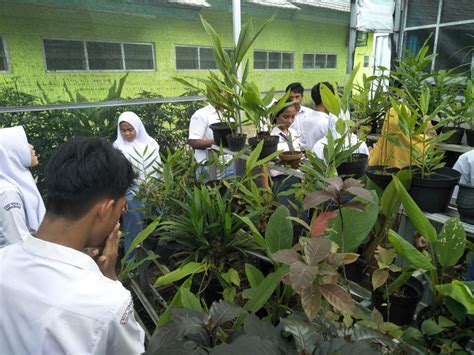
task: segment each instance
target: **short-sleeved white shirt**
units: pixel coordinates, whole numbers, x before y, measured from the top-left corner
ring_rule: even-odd
[[[289,151],[289,147],[287,141],[284,137],[288,137],[288,135],[284,133],[283,133],[281,129],[277,127],[274,127],[271,132],[271,135],[279,136],[279,144],[278,142],[277,150],[282,151]],[[301,145],[300,138],[298,134],[294,129],[290,127],[289,130],[292,136],[292,139],[294,150],[297,151],[301,150]],[[273,169],[270,169],[270,176],[275,177],[283,174],[283,173]]]
[[[297,114],[294,122],[291,127],[297,131],[300,136],[301,144],[303,148],[311,149],[317,141],[323,138],[327,134],[329,119],[329,117],[327,113],[315,111],[305,106],[301,106],[300,110]]]
[[[0,250],[0,354],[124,354],[124,355],[144,353],[144,332],[134,318],[132,302],[130,292],[125,289],[120,282],[111,280],[103,275],[92,258],[85,254],[73,249],[39,239],[29,235],[24,242],[8,246]]]
[[[328,143],[327,136],[325,136],[325,137],[321,139],[314,145],[312,150],[317,157],[323,160],[325,160],[324,155],[324,148]],[[369,155],[369,151],[366,143],[362,142],[358,149],[353,153],[357,153]],[[358,144],[359,140],[355,134],[351,134],[350,139],[351,144],[353,145]],[[349,146],[348,141],[348,139],[346,139],[346,143],[347,148]]]
[[[212,105],[208,104],[208,105],[198,110],[192,115],[189,126],[189,134],[188,139],[213,139],[213,133],[209,126],[214,123],[220,122],[218,114],[216,110]],[[207,155],[206,150],[195,149],[195,157],[198,163],[200,163],[207,159]]]
[[[16,186],[6,181],[0,181],[0,248],[24,240],[32,231],[29,230],[27,222],[26,212],[24,208],[24,203],[20,192]]]

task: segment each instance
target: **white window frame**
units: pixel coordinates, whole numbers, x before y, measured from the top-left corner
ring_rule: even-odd
[[[253,54],[256,52],[265,52],[267,57],[266,64],[267,62],[267,68],[255,68],[255,60],[253,63],[253,70],[259,71],[262,70],[280,71],[289,70],[294,70],[295,68],[295,52],[287,51],[266,50],[254,49]],[[283,54],[291,54],[292,56],[292,67],[290,68],[268,68],[269,60],[269,53],[278,53],[280,54],[281,64],[283,67]],[[254,60],[254,55],[253,58]]]
[[[302,69],[305,70],[337,70],[338,62],[338,55],[335,53],[331,53],[311,52],[304,52],[302,58]],[[325,57],[325,67],[323,68],[316,68],[315,65],[315,59],[316,55],[324,55]],[[313,57],[313,67],[311,68],[304,68],[303,63],[304,63],[303,59],[305,54],[306,55],[312,55]],[[328,55],[334,55],[336,58],[336,63],[335,67],[328,68],[327,65],[327,59]]]
[[[41,39],[42,47],[44,64],[45,70],[47,73],[82,72],[149,72],[153,72],[157,70],[156,65],[156,56],[155,47],[154,43],[150,42],[135,42],[125,41],[121,42],[117,41],[97,40],[93,39],[85,40],[70,39],[62,38],[55,38],[45,37]],[[81,69],[49,70],[47,67],[46,53],[44,43],[45,40],[66,41],[72,41],[81,42],[83,47],[85,62],[85,69]],[[105,43],[109,43],[120,44],[121,54],[121,58],[123,69],[89,69],[89,60],[87,46],[87,42]],[[124,48],[124,44],[129,44],[146,45],[151,46],[152,50],[153,69],[127,69],[126,66]]]
[[[2,44],[5,55],[6,61],[6,70],[0,70],[0,73],[3,74],[10,73],[12,72],[9,54],[7,43],[6,36],[5,34],[0,34],[0,40]]]

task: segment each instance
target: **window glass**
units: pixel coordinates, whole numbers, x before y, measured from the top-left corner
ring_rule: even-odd
[[[154,70],[154,65],[153,57],[154,55],[153,50],[153,46],[150,44],[123,44],[123,48],[124,52],[126,69],[131,70]]]
[[[282,56],[282,69],[292,69],[293,67],[293,53],[283,53]]]
[[[281,53],[279,52],[269,52],[268,55],[269,60],[268,63],[268,68],[271,69],[281,69],[282,66],[281,61]]]
[[[406,27],[409,27],[425,25],[436,24],[437,20],[438,8],[438,4],[439,0],[408,0],[407,17]]]
[[[442,27],[439,29],[439,33],[437,50],[438,54],[436,58],[435,67],[436,70],[453,68],[458,67],[460,71],[467,71],[471,70],[471,66],[474,40],[474,23],[470,24],[448,27]]]
[[[364,56],[363,67],[365,68],[369,67],[370,57],[367,55]]]
[[[267,69],[267,52],[259,51],[254,51],[254,69]]]
[[[122,56],[121,51],[121,47],[120,43],[94,42],[86,42],[88,58],[89,66],[89,70],[119,70],[123,69]]]
[[[443,0],[443,4],[441,18],[441,23],[452,22],[456,21],[469,20],[474,20],[474,0]]]
[[[315,66],[313,66],[317,69],[321,69],[326,67],[326,55],[324,54],[315,54]]]
[[[332,54],[328,54],[327,57],[327,68],[335,69],[337,66],[337,56]]]
[[[84,52],[83,41],[55,40],[45,40],[43,42],[45,54],[47,70],[53,71],[60,70],[86,70],[86,64]]]
[[[6,71],[8,70],[8,66],[5,47],[4,41],[2,36],[0,36],[0,71]]]
[[[407,31],[405,34],[404,47],[414,53],[417,53],[427,39],[430,37],[430,39],[428,43],[429,47],[429,53],[432,53],[434,46],[434,34],[435,28],[429,29],[423,29]]]
[[[199,52],[200,54],[200,69],[216,69],[216,65],[212,48],[200,48]]]
[[[188,47],[176,46],[176,69],[199,69],[198,56],[198,47]]]
[[[310,69],[314,68],[314,54],[303,54],[303,69]]]

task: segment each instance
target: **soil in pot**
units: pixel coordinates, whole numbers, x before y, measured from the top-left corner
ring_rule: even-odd
[[[260,154],[259,159],[262,159],[275,152],[277,149],[280,137],[279,136],[267,135],[260,135],[256,137],[252,137],[248,139],[249,144],[252,150],[257,146],[259,142],[263,139],[264,141],[261,153]]]
[[[375,308],[380,311],[385,321],[389,321],[398,325],[407,325],[412,322],[416,309],[417,305],[423,297],[424,287],[420,281],[413,277],[410,277],[407,282],[391,295],[390,294],[388,303],[384,298],[384,287],[379,288],[372,292],[372,303]]]
[[[352,154],[351,160],[344,162],[338,167],[337,166],[337,171],[338,175],[344,178],[347,178],[351,177],[357,179],[365,175],[365,172],[368,160],[368,155],[359,153],[354,153],[356,154]]]
[[[442,133],[445,133],[450,131],[454,131],[454,132],[448,139],[444,141],[444,143],[449,144],[461,144],[462,138],[464,134],[464,128],[452,127],[442,127]]]
[[[461,174],[457,171],[451,168],[444,167],[437,170],[429,176],[422,177],[419,171],[413,170],[411,187],[409,191],[410,195],[420,208],[422,211],[434,213],[444,213],[448,208],[454,188],[459,181]]]
[[[224,147],[228,147],[228,143],[226,139],[226,136],[232,133],[231,129],[227,123],[221,122],[210,124],[209,127],[213,132],[214,140],[215,144],[219,146],[221,145]]]
[[[235,136],[231,134],[227,134],[226,137],[229,149],[236,152],[242,150],[245,146],[247,135],[245,134],[240,134],[236,136]]]
[[[283,151],[279,156],[280,160],[282,161],[284,165],[288,165],[292,168],[295,169],[298,167],[302,157],[303,157],[303,153],[300,151]]]
[[[399,171],[399,168],[393,167],[385,167],[381,165],[370,166],[366,167],[366,173],[369,178],[377,185],[383,190],[385,189],[392,180],[392,176]]]
[[[461,221],[471,224],[474,224],[474,187],[468,186],[469,185],[460,184],[457,198],[456,202]]]
[[[466,134],[466,141],[468,146],[474,147],[474,129],[467,129],[465,130]]]

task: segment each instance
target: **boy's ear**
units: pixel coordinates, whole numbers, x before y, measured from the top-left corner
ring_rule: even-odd
[[[113,210],[115,201],[112,199],[104,199],[99,202],[98,203],[98,214],[101,219],[102,219],[106,218],[109,213]]]

